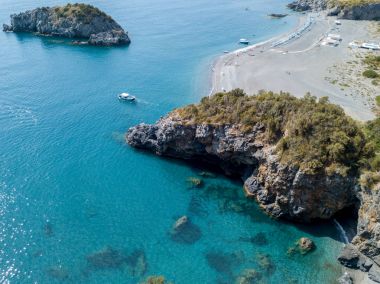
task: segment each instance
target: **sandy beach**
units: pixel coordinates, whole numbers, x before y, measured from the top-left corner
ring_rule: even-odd
[[[312,20],[311,26],[306,30],[299,37],[279,46],[273,47],[274,43],[289,36],[294,30],[265,42],[243,48],[220,57],[215,63],[213,70],[213,92],[228,91],[235,88],[242,88],[249,94],[253,94],[260,90],[283,91],[289,92],[298,97],[302,97],[308,92],[317,97],[328,96],[331,102],[338,104],[343,107],[347,114],[358,120],[369,120],[375,117],[372,111],[375,94],[380,94],[379,86],[372,85],[370,80],[360,79],[361,73],[360,60],[370,51],[349,47],[349,43],[355,40],[370,41],[375,41],[376,36],[370,32],[368,21],[358,21],[342,20],[340,25],[336,25],[334,17],[327,17],[323,14],[311,14],[301,16],[299,25],[295,30],[299,30],[301,26],[305,25],[306,19],[310,16]],[[321,45],[321,41],[329,33],[339,34],[342,38],[341,43],[335,47]]]

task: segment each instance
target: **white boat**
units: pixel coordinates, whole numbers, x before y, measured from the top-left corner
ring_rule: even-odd
[[[135,101],[136,99],[137,98],[127,93],[122,93],[118,95],[119,100],[131,101]]]
[[[380,50],[380,44],[370,43],[364,43],[360,46],[363,48],[373,50]]]
[[[239,43],[242,44],[249,44],[249,40],[244,38],[243,38],[239,40]]]
[[[338,20],[336,20],[335,23],[337,25],[341,25],[342,23]]]

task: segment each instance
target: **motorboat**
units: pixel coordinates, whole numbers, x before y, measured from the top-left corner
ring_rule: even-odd
[[[118,95],[119,100],[131,101],[135,101],[136,99],[137,98],[127,93],[122,93]]]
[[[244,38],[241,38],[239,41],[240,44],[247,44],[245,45],[249,44],[249,40]]]

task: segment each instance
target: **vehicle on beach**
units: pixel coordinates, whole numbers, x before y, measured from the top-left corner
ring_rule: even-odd
[[[244,38],[241,38],[239,41],[240,44],[247,44],[245,45],[249,44],[249,40]]]
[[[131,102],[136,100],[136,97],[131,95],[127,93],[122,93],[118,95],[118,99],[121,100],[125,101],[129,101]]]

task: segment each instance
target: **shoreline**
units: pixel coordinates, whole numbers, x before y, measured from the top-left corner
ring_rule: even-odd
[[[215,88],[217,79],[216,74],[217,68],[221,66],[218,65],[222,64],[223,59],[228,58],[232,55],[240,54],[243,53],[248,52],[254,49],[259,47],[264,46],[297,31],[302,25],[302,23],[305,19],[307,15],[298,15],[297,23],[295,27],[292,27],[289,31],[281,33],[275,36],[273,36],[266,40],[255,43],[251,45],[245,46],[234,50],[225,54],[220,55],[215,58],[211,64],[211,87],[209,93],[208,91],[208,96],[210,96],[216,92],[214,92]]]
[[[339,27],[334,24],[335,17],[327,17],[324,12],[315,13],[311,12],[300,16],[297,26],[290,31],[246,47],[241,48],[224,55],[219,56],[212,65],[210,95],[214,93],[228,91],[239,87],[249,94],[254,94],[261,90],[280,91],[288,92],[297,97],[302,97],[308,92],[317,97],[328,96],[331,102],[342,107],[349,116],[361,121],[372,120],[375,116],[372,110],[374,96],[364,92],[360,92],[361,89],[354,85],[350,86],[344,82],[335,84],[342,75],[335,74],[347,67],[342,67],[347,62],[355,58],[356,53],[365,52],[351,49],[347,45],[353,40],[370,38],[368,30],[368,21],[361,21],[343,20]],[[314,20],[312,24],[299,36],[278,46],[272,45],[276,40],[287,37],[302,27],[308,17]],[[338,47],[322,46],[321,42],[328,33],[340,33],[343,39]],[[332,79],[328,76],[335,76],[338,80]],[[338,70],[332,70],[334,66]],[[355,79],[359,81],[360,77]]]

